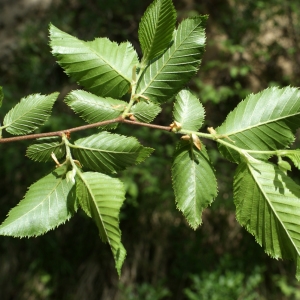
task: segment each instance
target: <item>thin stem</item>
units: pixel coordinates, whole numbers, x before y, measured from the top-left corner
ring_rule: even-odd
[[[120,117],[113,119],[86,125],[81,126],[59,131],[45,133],[33,134],[21,136],[6,138],[0,138],[0,143],[4,143],[17,141],[34,139],[57,136],[64,137],[69,134],[73,132],[80,131],[92,128],[99,127],[110,124],[117,123],[123,123],[138,126],[146,127],[154,129],[172,132],[172,126],[166,126],[151,124],[125,119],[121,116]],[[235,145],[224,140],[227,137],[214,134],[210,134],[206,133],[187,130],[182,130],[182,129],[176,133],[181,134],[185,134],[190,135],[194,134],[200,137],[216,141],[216,142],[224,145],[234,150],[244,156],[247,154],[257,154],[276,155],[280,155],[280,150],[267,151],[253,150],[245,149],[235,146]],[[69,145],[68,141],[66,139],[66,145]],[[124,114],[126,110],[122,113]]]
[[[245,153],[250,154],[257,154],[274,155],[278,155],[280,151],[278,150],[271,150],[267,151],[257,150],[251,150],[245,149],[238,147],[233,144],[226,141],[223,139],[226,139],[226,136],[224,136],[220,137],[220,135],[208,134],[200,132],[197,132],[185,130],[180,130],[180,133],[185,134],[190,134],[188,135],[194,134],[198,135],[197,136],[209,139],[214,140],[219,143],[224,145],[234,150],[243,155],[245,155]]]
[[[134,104],[137,100],[136,96],[136,91],[137,83],[141,75],[141,69],[138,76],[135,75],[137,75],[136,72],[137,67],[135,65],[132,70],[132,75],[131,92],[131,97],[129,103],[126,107],[123,113],[122,114],[122,118],[125,119],[130,112],[131,109]]]
[[[224,139],[217,139],[216,141],[220,143],[225,145],[225,146],[229,147],[238,152],[242,154],[246,152],[249,154],[258,154],[273,155],[279,155],[281,150],[266,150],[268,151],[260,150],[254,150],[244,149],[236,146],[223,140]]]
[[[248,151],[248,150],[240,148],[228,142],[224,141],[224,139],[218,138],[220,139],[216,139],[216,143],[217,142],[226,146],[236,151],[241,154],[243,154],[245,150],[247,153]]]
[[[2,138],[0,139],[0,143],[7,143],[17,141],[28,140],[32,139],[36,139],[46,137],[61,136],[63,132],[64,131],[59,131],[55,132],[51,132],[45,133],[33,134],[21,136],[6,138]]]
[[[123,120],[125,117],[126,119],[126,117],[130,111],[136,100],[133,96],[133,93],[131,97],[131,98],[122,115]]]
[[[71,154],[70,145],[71,145],[68,140],[65,134],[63,134],[62,137],[62,139],[65,145],[66,149],[66,160],[70,162],[73,168],[75,169],[77,168],[74,162]]]
[[[65,145],[66,149],[66,156],[67,160],[71,160],[72,156],[71,155],[70,146],[69,148],[70,143],[69,143],[68,139],[64,133],[62,136],[62,139]]]
[[[72,144],[70,144],[66,135],[64,133],[62,136],[62,139],[65,145],[66,149],[66,162],[71,164],[72,168],[72,170],[71,170],[66,173],[66,177],[67,181],[71,181],[74,185],[75,183],[75,178],[76,174],[79,174],[80,176],[80,171],[78,167],[76,165],[74,160],[73,160],[71,152],[70,147]],[[78,163],[80,164],[79,161]]]
[[[245,150],[249,153],[255,154],[259,154],[274,155],[278,155],[279,151],[279,150],[262,151],[258,150]]]
[[[81,126],[68,129],[64,130],[51,132],[45,133],[32,134],[21,136],[6,138],[0,138],[0,143],[4,143],[18,141],[25,140],[42,138],[46,137],[61,136],[64,134],[72,133],[73,132],[80,131],[88,129],[102,126],[114,123],[118,123],[122,120],[121,117],[109,120]]]
[[[194,134],[200,137],[206,138],[207,139],[216,140],[218,139],[214,136],[216,135],[201,132],[197,132],[188,130],[181,130],[177,133],[189,135]]]
[[[125,123],[138,126],[142,126],[161,130],[170,131],[172,127],[168,126],[162,126],[158,125],[139,122],[124,119],[121,117],[120,117],[113,119],[109,120],[81,126],[63,130],[59,131],[50,132],[44,133],[32,134],[21,136],[6,138],[0,138],[0,143],[6,143],[10,142],[26,140],[42,138],[48,137],[61,136],[66,135],[71,133],[97,127],[99,127],[110,124],[117,123]]]
[[[128,119],[123,119],[119,121],[119,122],[133,125],[147,127],[155,129],[167,131],[171,131],[171,127],[170,126],[166,126],[151,124],[135,121],[127,120]]]

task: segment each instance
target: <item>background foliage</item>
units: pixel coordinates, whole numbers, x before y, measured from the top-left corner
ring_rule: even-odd
[[[122,172],[122,180],[126,182],[127,200],[122,208],[121,223],[124,245],[129,254],[124,265],[120,282],[115,271],[109,248],[99,241],[97,229],[89,219],[79,214],[65,225],[36,239],[18,240],[2,236],[0,246],[0,283],[1,299],[195,299],[299,299],[299,286],[294,280],[290,264],[275,261],[267,257],[251,236],[236,223],[232,199],[232,185],[233,165],[225,163],[214,150],[210,150],[218,173],[219,196],[212,206],[204,212],[202,227],[195,232],[191,230],[175,207],[170,176],[172,149],[167,146],[173,137],[165,133],[151,131],[147,128],[136,128],[119,126],[118,133],[135,135],[143,145],[150,147],[156,146],[156,152],[140,167],[134,167]],[[190,83],[190,87],[205,104],[209,124],[203,125],[217,127],[232,108],[250,91],[256,92],[271,85],[287,85],[300,86],[299,25],[300,4],[296,1],[290,1],[285,4],[278,0],[262,1],[215,0],[208,1],[178,0],[174,2],[180,19],[197,13],[210,15],[206,25],[208,44],[198,76]],[[83,124],[82,120],[74,115],[61,100],[75,85],[63,72],[49,52],[47,27],[50,21],[59,28],[87,41],[97,37],[105,37],[118,42],[130,40],[138,51],[138,23],[144,11],[151,1],[123,0],[99,1],[67,0],[47,0],[41,4],[35,1],[18,1],[12,6],[10,1],[2,0],[4,9],[0,11],[1,45],[0,85],[4,86],[5,99],[2,111],[6,111],[24,95],[35,93],[49,94],[57,90],[61,92],[60,98],[54,107],[54,113],[44,127],[44,131],[57,130]],[[27,142],[0,145],[0,161],[2,178],[0,182],[1,208],[0,216],[2,221],[10,208],[18,203],[25,193],[27,187],[46,173],[52,163],[45,164],[45,169],[36,170],[36,164],[24,158]],[[167,102],[163,113],[155,122],[168,126],[172,119],[172,107]],[[81,135],[73,134],[74,140]]]

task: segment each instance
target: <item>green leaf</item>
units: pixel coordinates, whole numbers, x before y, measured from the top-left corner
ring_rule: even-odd
[[[53,142],[51,143],[43,143],[30,145],[27,149],[26,154],[26,156],[35,161],[41,162],[45,162],[53,160],[51,156],[52,153],[54,153],[57,159],[64,157],[65,153],[65,147],[63,143],[57,142]]]
[[[161,112],[161,107],[151,102],[147,103],[143,101],[141,101],[132,107],[132,108],[130,112],[133,113],[134,117],[139,121],[141,122],[148,123],[152,122],[157,115]]]
[[[173,116],[175,121],[181,124],[181,128],[186,130],[197,131],[201,128],[204,120],[205,112],[203,107],[199,100],[188,90],[181,90],[176,97],[176,101],[174,107]]]
[[[0,85],[0,108],[2,105],[4,97],[3,89]]]
[[[51,24],[50,27],[50,43],[53,55],[57,57],[59,63],[66,73],[77,81],[91,92],[104,97],[108,97],[119,98],[128,92],[130,88],[133,67],[138,64],[138,58],[136,53],[132,46],[129,42],[124,42],[119,45],[106,38],[98,38],[93,41],[88,42],[82,41],[60,30]]]
[[[95,134],[88,137],[77,140],[74,146],[70,145],[73,149],[74,157],[86,168],[99,172],[110,173],[114,173],[127,167],[142,162],[152,153],[153,149],[144,147],[133,137],[127,137],[120,135],[107,132],[100,132],[102,133]]]
[[[75,113],[76,113],[83,119],[90,124],[107,120],[110,120],[119,117],[125,109],[128,103],[123,101],[110,98],[105,98],[97,96],[82,90],[76,90],[69,93],[65,99],[66,104],[70,106]],[[116,128],[118,124],[116,122],[115,124],[111,124],[101,127],[101,129],[111,129]]]
[[[171,41],[173,32],[175,28],[175,24],[177,15],[173,4],[171,0],[155,0],[147,9],[143,16],[139,25],[139,29],[138,34],[143,54],[143,61],[147,61],[153,59],[164,51],[169,45]]]
[[[175,197],[178,209],[182,211],[190,226],[195,230],[202,222],[201,216],[203,210],[212,203],[217,194],[217,184],[213,168],[206,151],[203,145],[201,151],[194,147],[190,142],[184,141],[180,141],[175,152],[172,168],[172,174],[173,188],[175,193]]]
[[[118,179],[109,177],[109,176],[103,174],[91,172],[86,172],[79,175],[76,181],[76,193],[81,206],[87,214],[93,218],[98,228],[100,236],[103,242],[108,242],[110,246],[115,260],[116,268],[119,274],[126,255],[126,251],[121,242],[121,233],[119,227],[119,217],[120,209],[125,199],[125,191],[122,183]]]
[[[265,252],[274,258],[293,259],[297,264],[297,268],[299,268],[298,262],[300,257],[300,187],[295,183],[283,172],[276,166],[261,161],[253,160],[247,164],[243,162],[239,166],[236,172],[234,180],[234,200],[236,207],[237,220],[252,234],[254,235],[257,242],[265,248]],[[297,274],[298,281],[300,278],[300,272],[298,269]]]
[[[281,89],[276,87],[271,87],[257,94],[251,94],[234,109],[227,117],[224,123],[216,130],[218,134],[222,134],[227,136],[233,141],[235,146],[246,149],[257,150],[273,150],[285,148],[294,141],[294,135],[300,123],[300,91],[296,88],[286,87]],[[239,162],[240,159],[238,154],[229,149],[224,146],[220,146],[221,153],[228,159],[234,162]],[[265,155],[259,155],[255,154],[256,158],[264,159],[269,158]]]
[[[174,40],[167,50],[158,58],[150,62],[141,75],[137,83],[137,87],[136,94],[145,96],[155,103],[163,103],[179,92],[183,86],[187,84],[191,77],[198,71],[205,44],[205,34],[203,26],[205,25],[208,16],[200,16],[193,18],[189,18],[181,22],[174,34]]]
[[[15,106],[7,113],[4,119],[4,126],[8,132],[14,135],[28,134],[36,129],[40,126],[44,124],[50,115],[54,103],[57,98],[59,93],[53,93],[49,95],[34,94],[24,98]]]
[[[67,182],[63,175],[65,168],[59,168],[31,185],[23,200],[20,201],[19,204],[10,211],[6,220],[0,225],[0,234],[17,237],[29,237],[41,235],[67,221],[74,213],[77,209],[75,190],[70,182]]]
[[[298,149],[296,150],[292,150],[280,151],[280,155],[283,156],[287,157],[292,160],[292,161],[294,164],[296,168],[300,169],[300,150]]]
[[[278,165],[279,169],[283,171],[283,172],[290,171],[291,171],[291,166],[288,162],[283,160],[279,160],[278,163]]]

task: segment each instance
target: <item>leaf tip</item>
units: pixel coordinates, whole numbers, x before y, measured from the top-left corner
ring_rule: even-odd
[[[119,278],[121,277],[121,270],[127,254],[126,250],[122,243],[120,243],[120,246],[117,251],[114,257],[115,259],[115,264],[116,268]]]

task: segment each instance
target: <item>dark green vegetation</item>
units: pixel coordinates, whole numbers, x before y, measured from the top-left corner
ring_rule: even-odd
[[[3,237],[3,277],[1,289],[7,297],[43,299],[47,298],[80,299],[86,298],[123,299],[138,299],[142,298],[159,299],[168,295],[172,299],[204,299],[233,298],[253,299],[281,295],[298,297],[287,274],[292,272],[287,265],[271,261],[254,242],[253,238],[236,224],[233,209],[231,191],[231,181],[234,165],[225,163],[215,151],[211,151],[220,183],[218,200],[203,214],[203,224],[200,230],[193,232],[186,224],[181,214],[176,211],[169,173],[173,148],[167,145],[178,140],[174,136],[150,130],[121,126],[119,133],[137,136],[144,146],[160,145],[153,156],[140,167],[130,168],[121,175],[127,186],[127,200],[122,209],[121,221],[122,239],[128,254],[119,284],[116,277],[108,248],[99,243],[97,232],[87,217],[78,215],[64,226],[37,239],[14,241]],[[185,3],[175,3],[180,13],[180,18],[198,13],[211,15],[207,26],[209,43],[199,76],[189,85],[205,103],[207,114],[205,126],[218,126],[227,114],[250,90],[258,91],[271,84],[300,86],[296,80],[299,63],[297,55],[297,25],[293,20],[297,20],[293,14],[295,7],[283,7],[275,1],[264,2],[258,1],[255,5],[231,6],[222,1],[217,11],[217,3],[212,3],[212,7],[197,5],[191,1],[185,11]],[[129,39],[136,47],[138,22],[147,4],[130,1],[130,5],[113,1],[108,4],[100,2],[98,11],[88,2],[72,2],[76,6],[68,16],[68,7],[52,7],[54,14],[42,22],[43,30],[39,31],[37,24],[27,27],[21,50],[15,57],[15,64],[6,70],[2,85],[6,87],[4,106],[11,107],[14,100],[34,92],[50,93],[65,87],[61,97],[76,86],[70,87],[69,80],[54,63],[47,50],[46,24],[50,21],[61,29],[87,40],[97,36],[107,36],[112,40],[121,41]],[[51,163],[37,175],[35,164],[24,162],[23,155],[27,147],[25,143],[17,146],[1,145],[1,164],[6,178],[0,183],[3,203],[2,217],[23,195],[27,186],[46,173]],[[45,126],[42,131],[57,130],[83,124],[70,113],[68,119],[64,116],[69,113],[61,101],[55,105],[55,114]],[[263,29],[268,20],[275,20],[271,31],[277,34],[289,32],[288,46],[280,43],[283,38],[278,38],[268,44]],[[156,122],[166,126],[172,121],[171,106],[167,106]],[[287,23],[282,24],[279,18],[286,17]],[[34,41],[39,35],[40,31],[41,40]],[[16,181],[23,182],[19,186]],[[38,57],[44,60],[40,63]]]

